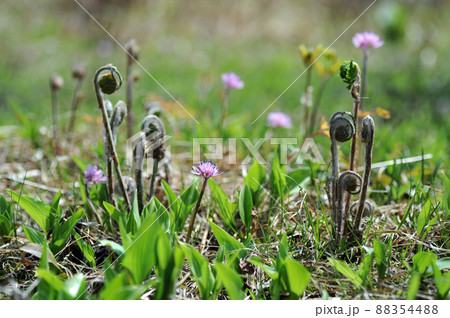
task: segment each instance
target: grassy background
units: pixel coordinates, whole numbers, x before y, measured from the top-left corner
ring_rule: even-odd
[[[18,125],[17,120],[8,106],[13,103],[36,124],[50,127],[50,109],[49,76],[56,71],[66,80],[61,94],[61,127],[67,126],[74,81],[70,77],[72,64],[82,60],[88,64],[88,79],[83,85],[84,98],[79,117],[100,115],[96,106],[91,79],[98,66],[113,62],[124,74],[126,58],[121,48],[106,32],[122,44],[135,37],[140,45],[140,64],[169,92],[192,113],[199,122],[198,127],[176,104],[168,103],[178,120],[173,134],[183,141],[197,136],[210,137],[219,119],[222,89],[219,74],[231,70],[241,75],[246,84],[243,90],[233,92],[230,103],[229,135],[259,138],[264,129],[267,112],[255,124],[251,124],[305,69],[297,51],[299,43],[314,47],[320,43],[327,47],[370,5],[371,1],[219,1],[126,1],[79,1],[105,29],[98,26],[74,0],[57,4],[53,1],[42,1],[38,4],[20,0],[2,2],[0,12],[0,95],[1,125]],[[435,164],[448,154],[450,123],[449,63],[444,62],[450,43],[445,32],[449,26],[450,5],[444,1],[378,1],[332,44],[340,59],[354,59],[362,65],[362,52],[351,44],[351,39],[356,32],[372,30],[380,34],[386,45],[370,52],[366,109],[385,108],[393,114],[390,120],[377,120],[377,140],[375,148],[375,160],[383,160],[432,152]],[[289,134],[300,137],[301,113],[299,103],[306,82],[303,75],[271,106],[270,111],[281,110],[294,116],[294,128]],[[335,75],[327,86],[319,114],[327,119],[336,110],[352,110],[352,101],[340,80]],[[135,86],[136,119],[144,117],[143,102],[151,95],[170,102],[171,98],[141,69],[141,79]],[[78,120],[77,130],[83,133],[93,128],[89,121]],[[313,70],[313,84],[317,87],[319,83],[318,74]],[[112,99],[124,98],[125,90],[121,89]],[[328,141],[324,138],[323,147],[328,150]]]

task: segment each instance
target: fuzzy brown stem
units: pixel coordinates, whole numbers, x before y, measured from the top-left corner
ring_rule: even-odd
[[[94,80],[94,84],[98,105],[102,112],[103,121],[107,139],[107,142],[111,152],[110,154],[112,158],[115,168],[120,188],[123,194],[127,208],[128,213],[131,209],[131,206],[126,189],[122,176],[120,168],[120,164],[115,148],[113,140],[113,136],[110,125],[109,120],[104,103],[98,82],[98,77],[102,71],[107,70],[111,70],[111,67],[106,66],[99,69],[96,73]]]
[[[337,186],[339,170],[339,165],[337,145],[337,141],[333,138],[331,138],[331,145],[332,167],[332,221],[335,237],[337,240],[337,228],[338,230],[337,223],[338,214],[337,209],[337,202],[338,197],[337,192]]]
[[[374,132],[375,128],[373,120],[370,116],[366,116],[363,121],[363,128],[365,137],[363,141],[366,143],[365,158],[365,166],[363,179],[363,183],[360,196],[358,209],[355,218],[354,227],[355,233],[360,233],[361,221],[365,205],[370,176],[371,172],[372,156],[374,137]]]
[[[153,164],[152,175],[150,185],[150,198],[152,198],[154,196],[155,192],[155,186],[156,176],[158,172],[158,165],[159,161],[158,160],[154,158],[153,160]]]
[[[143,144],[142,137],[137,141],[134,151],[133,156],[134,156],[133,161],[133,167],[135,175],[136,186],[137,190],[137,198],[139,213],[142,213],[144,205],[144,195],[143,172],[144,150]]]
[[[356,145],[357,137],[359,129],[358,125],[359,119],[358,121],[358,116],[360,101],[360,81],[361,75],[359,71],[358,73],[355,82],[352,86],[351,89],[352,98],[354,99],[353,116],[355,120],[355,133],[352,138],[349,169],[351,171],[355,171],[354,163],[355,159]],[[347,221],[349,217],[350,202],[351,198],[350,196],[347,196],[345,204],[344,217],[343,219],[344,221],[343,227],[344,231],[343,235],[345,235],[347,230]]]

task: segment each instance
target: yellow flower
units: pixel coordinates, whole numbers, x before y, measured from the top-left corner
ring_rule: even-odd
[[[390,119],[391,117],[391,115],[389,111],[380,107],[377,107],[375,111],[376,115],[384,119]]]

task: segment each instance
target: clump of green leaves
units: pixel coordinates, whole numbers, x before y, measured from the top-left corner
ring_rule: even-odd
[[[287,237],[284,233],[278,252],[276,260],[272,260],[272,266],[266,265],[261,259],[254,257],[249,258],[249,262],[261,268],[272,280],[270,288],[272,299],[279,299],[282,294],[287,296],[290,299],[299,299],[307,287],[311,279],[311,275],[307,269],[300,263],[292,258],[289,254],[288,249]]]
[[[415,299],[420,287],[423,276],[424,277],[434,275],[434,281],[437,291],[437,299],[445,299],[448,297],[450,289],[450,272],[443,274],[440,270],[450,268],[450,258],[446,257],[446,258],[437,259],[437,255],[432,252],[418,252],[413,258],[413,266],[408,287],[407,295],[407,299],[411,300]]]
[[[350,89],[353,84],[356,80],[359,72],[359,67],[357,63],[352,60],[348,61],[345,61],[341,64],[340,69],[340,76],[343,80],[346,85],[347,83],[347,89]]]

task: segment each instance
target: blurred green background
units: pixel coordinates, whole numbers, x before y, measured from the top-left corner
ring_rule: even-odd
[[[252,126],[253,121],[306,69],[297,51],[300,43],[312,48],[321,43],[326,49],[332,42],[340,60],[354,59],[362,66],[362,51],[353,46],[351,39],[357,32],[374,31],[385,41],[384,47],[370,50],[366,111],[381,107],[392,112],[389,120],[376,118],[377,130],[374,156],[377,161],[431,153],[435,163],[448,156],[450,129],[450,65],[448,61],[450,18],[450,1],[377,1],[368,9],[374,1],[346,1],[342,0],[296,1],[292,0],[270,1],[185,1],[163,0],[157,1],[83,0],[49,1],[3,0],[0,7],[0,125],[20,125],[9,105],[15,104],[24,115],[40,125],[50,127],[51,117],[49,78],[55,72],[63,76],[65,83],[60,95],[61,126],[66,128],[75,81],[70,77],[73,63],[84,60],[88,66],[87,80],[83,84],[84,95],[76,128],[77,132],[101,131],[101,125],[93,126],[85,116],[100,116],[92,87],[92,76],[97,68],[111,62],[125,74],[126,56],[121,46],[134,37],[140,46],[139,62],[154,78],[138,67],[142,78],[135,84],[134,103],[137,122],[144,116],[143,103],[151,96],[160,99],[178,121],[170,133],[180,140],[189,140],[193,137],[215,137],[212,132],[219,119],[222,93],[221,73],[231,71],[240,74],[245,83],[244,89],[231,92],[227,134],[238,137],[264,137],[267,112]],[[300,137],[302,114],[299,100],[304,91],[305,79],[303,75],[272,105],[269,111],[280,110],[293,116],[293,128],[288,134]],[[320,116],[328,119],[335,110],[352,110],[352,99],[336,73],[329,82],[321,103]],[[176,105],[154,79],[191,112],[198,121],[198,125]],[[313,69],[312,82],[316,88],[321,84],[318,74]],[[111,100],[126,99],[123,87]],[[319,138],[318,142],[328,149],[329,140]]]

